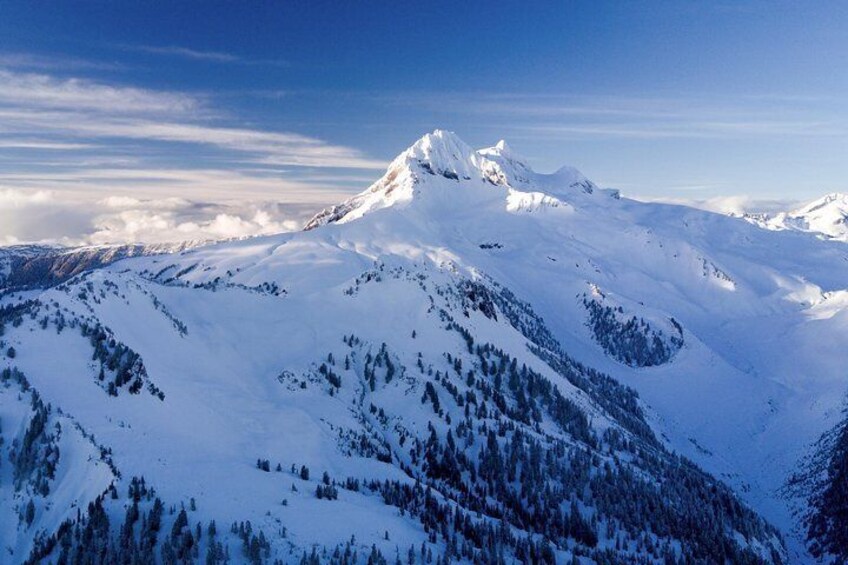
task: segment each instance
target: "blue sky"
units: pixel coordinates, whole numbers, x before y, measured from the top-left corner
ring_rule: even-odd
[[[15,210],[14,218],[0,214],[0,241],[75,237],[101,227],[117,238],[182,227],[185,235],[204,236],[222,216],[221,234],[271,231],[293,225],[284,220],[363,188],[379,175],[383,165],[421,135],[438,127],[453,130],[473,146],[487,146],[504,137],[541,172],[572,164],[601,185],[618,187],[631,196],[697,200],[740,194],[755,199],[810,200],[826,192],[848,190],[848,4],[832,2],[250,2],[5,2],[0,2],[0,196],[0,209]],[[142,223],[137,234],[126,226]]]

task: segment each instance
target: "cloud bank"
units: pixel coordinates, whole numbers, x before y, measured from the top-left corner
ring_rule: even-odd
[[[125,196],[109,196],[100,200],[88,201],[64,197],[56,191],[25,191],[4,188],[0,193],[0,245],[11,245],[23,243],[53,243],[67,245],[94,245],[132,242],[159,243],[229,239],[298,230],[314,210],[313,206],[285,204],[273,202],[229,203],[192,201],[176,197],[157,199],[141,199]]]
[[[744,195],[720,196],[700,199],[694,198],[648,197],[636,197],[637,200],[648,202],[656,202],[683,205],[721,214],[740,216],[751,213],[760,214],[772,214],[796,209],[806,202],[794,199],[770,199],[756,198]]]

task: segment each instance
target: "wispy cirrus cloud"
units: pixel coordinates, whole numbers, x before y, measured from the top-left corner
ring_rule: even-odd
[[[522,131],[545,137],[571,137],[575,138],[596,137],[651,140],[664,139],[718,139],[731,137],[784,135],[789,136],[841,136],[848,133],[848,129],[830,122],[817,120],[803,121],[771,120],[753,120],[727,121],[682,120],[671,123],[652,123],[646,122],[624,123],[596,123],[561,125],[537,125],[533,124],[519,127]]]
[[[714,97],[702,95],[681,94],[673,96],[568,95],[484,92],[448,93],[430,93],[375,94],[374,98],[388,104],[424,108],[437,113],[484,116],[502,132],[506,130],[547,139],[583,139],[590,138],[649,140],[670,139],[713,139],[768,136],[827,137],[848,135],[848,124],[840,110],[839,101],[815,96],[767,94]]]
[[[197,61],[226,64],[255,65],[281,66],[285,67],[289,66],[289,62],[281,59],[259,59],[245,58],[228,52],[209,50],[203,50],[177,45],[158,46],[154,45],[120,45],[121,48],[127,51],[132,51],[166,57],[173,57]]]
[[[5,68],[34,71],[60,71],[64,72],[75,71],[122,71],[128,68],[119,62],[87,59],[54,54],[48,55],[29,53],[6,52],[0,54],[0,68]]]
[[[85,149],[96,147],[94,144],[66,142],[46,140],[30,139],[0,139],[0,148],[9,149],[43,149],[48,150],[71,151]]]
[[[215,124],[218,115],[203,97],[175,92],[156,91],[123,86],[114,86],[83,79],[60,79],[47,75],[6,71],[0,70],[0,129],[21,135],[48,134],[87,139],[118,138],[145,141],[171,142],[214,147],[232,152],[254,163],[261,162],[299,166],[377,169],[384,167],[383,162],[369,158],[353,148],[331,144],[315,138],[290,132],[278,132]]]
[[[204,51],[178,46],[156,46],[141,45],[137,46],[122,46],[126,49],[159,55],[173,56],[190,59],[225,63],[241,61],[239,57],[228,53],[213,51]]]
[[[95,199],[104,195],[118,195],[122,196],[141,195],[148,197],[178,196],[193,199],[212,199],[216,201],[242,201],[276,199],[280,201],[294,203],[314,203],[318,207],[343,199],[346,193],[329,183],[323,188],[313,182],[311,178],[307,181],[287,178],[271,172],[222,169],[157,168],[152,166],[112,168],[96,166],[73,169],[0,172],[0,187],[13,187],[34,192],[45,190],[71,194],[83,199]]]
[[[4,123],[24,131],[47,131],[66,136],[103,139],[118,138],[145,141],[171,142],[215,147],[232,152],[230,159],[246,163],[325,168],[382,169],[386,162],[369,158],[356,149],[327,143],[315,138],[287,132],[271,132],[252,129],[206,125],[194,122],[176,121],[155,121],[151,119],[120,116],[103,116],[97,120],[92,120],[90,114],[67,112],[49,112],[15,109],[6,110],[0,107],[0,128]]]
[[[85,79],[71,78],[59,78],[45,74],[13,71],[0,69],[0,107],[10,111],[28,111],[35,112],[45,109],[61,111],[88,112],[98,115],[124,116],[128,115],[185,116],[203,106],[204,101],[195,96],[172,92],[156,91],[126,86],[116,86]]]

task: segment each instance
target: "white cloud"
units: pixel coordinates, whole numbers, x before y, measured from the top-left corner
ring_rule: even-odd
[[[28,193],[16,190],[7,189],[5,190],[0,190],[0,210],[11,209],[16,209],[33,205],[39,205],[53,201],[53,194],[48,191],[39,191]]]
[[[88,149],[96,147],[95,145],[86,143],[77,143],[57,141],[48,141],[28,139],[0,139],[0,148],[17,149],[33,149],[56,150],[64,150],[68,151],[84,149]]]
[[[127,49],[159,55],[163,55],[176,56],[184,58],[226,63],[227,62],[238,62],[240,58],[229,53],[210,51],[204,51],[178,46],[125,46]]]
[[[64,243],[110,243],[130,241],[152,242],[239,237],[296,229],[305,214],[345,198],[355,188],[367,185],[373,175],[365,171],[385,166],[355,149],[297,133],[243,127],[216,110],[204,96],[110,84],[81,78],[67,78],[0,68],[0,149],[9,149],[0,155],[0,244],[21,241],[50,241]],[[182,51],[174,55],[191,56]]]
[[[75,203],[66,203],[60,202],[53,191],[39,190],[30,192],[10,189],[0,189],[0,241],[6,244],[22,242],[45,241],[65,243],[77,240],[90,226],[90,216],[83,207]]]
[[[32,70],[53,71],[79,71],[102,70],[109,71],[124,70],[125,66],[112,62],[108,62],[76,58],[74,57],[60,56],[53,54],[49,56],[29,53],[0,53],[0,67]]]
[[[90,139],[120,138],[144,141],[173,142],[208,146],[230,151],[234,159],[271,166],[285,165],[330,168],[380,169],[386,166],[385,162],[368,158],[359,151],[348,147],[330,144],[315,138],[287,132],[273,132],[242,128],[215,126],[183,121],[158,121],[142,118],[102,116],[92,119],[91,115],[74,112],[48,112],[25,109],[5,109],[0,106],[0,128],[27,133],[35,131],[42,133],[50,132],[67,137],[75,136]],[[0,87],[0,100],[2,100],[2,87]]]
[[[295,215],[293,210],[286,210],[271,204],[256,204],[248,206],[228,206],[216,204],[202,204],[186,201],[172,200],[166,201],[139,201],[128,208],[126,200],[118,209],[107,210],[92,219],[93,231],[85,237],[87,243],[98,244],[128,242],[158,243],[191,240],[217,240],[278,233],[299,229],[303,224],[303,219]]]
[[[378,94],[373,96],[376,100],[400,106],[425,107],[435,112],[484,116],[495,122],[501,135],[506,129],[536,138],[561,139],[588,139],[597,138],[651,140],[674,139],[723,139],[745,137],[789,136],[794,137],[825,137],[844,136],[848,131],[848,125],[833,99],[822,107],[821,98],[777,95],[722,97],[685,94],[663,97],[637,97],[612,95],[532,94],[488,92]]]
[[[163,46],[141,45],[120,45],[122,49],[156,55],[176,57],[184,59],[216,63],[250,65],[290,66],[287,61],[276,59],[247,59],[234,54],[220,51],[202,50],[181,46],[173,45]]]
[[[199,100],[194,97],[179,93],[155,91],[123,86],[113,86],[84,79],[62,79],[42,74],[14,72],[0,69],[0,103],[15,108],[43,108],[93,112],[99,114],[109,113],[126,114],[152,113],[169,115],[184,114],[199,107]]]
[[[270,202],[257,202],[248,204],[193,201],[181,198],[142,199],[128,196],[111,196],[98,200],[85,200],[65,196],[55,191],[28,191],[5,189],[0,191],[0,245],[22,243],[58,243],[70,245],[107,244],[132,242],[161,243],[191,240],[216,240],[279,233],[298,229],[317,207],[306,205],[286,205]]]
[[[106,163],[99,166],[95,164],[77,169],[40,169],[35,171],[0,173],[0,188],[6,187],[30,191],[53,191],[69,197],[101,199],[111,196],[159,200],[166,198],[180,198],[202,201],[240,201],[244,202],[273,200],[291,204],[323,204],[342,201],[349,193],[322,183],[288,178],[278,173],[261,171],[247,172],[236,169],[181,169],[145,168],[141,165],[122,167],[114,167]]]

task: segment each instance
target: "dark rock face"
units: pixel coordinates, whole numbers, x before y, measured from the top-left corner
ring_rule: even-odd
[[[83,272],[104,267],[125,258],[179,251],[183,250],[192,245],[187,243],[174,245],[154,245],[132,244],[109,246],[68,248],[55,246],[43,246],[31,245],[0,248],[0,291],[46,288],[59,284]]]

